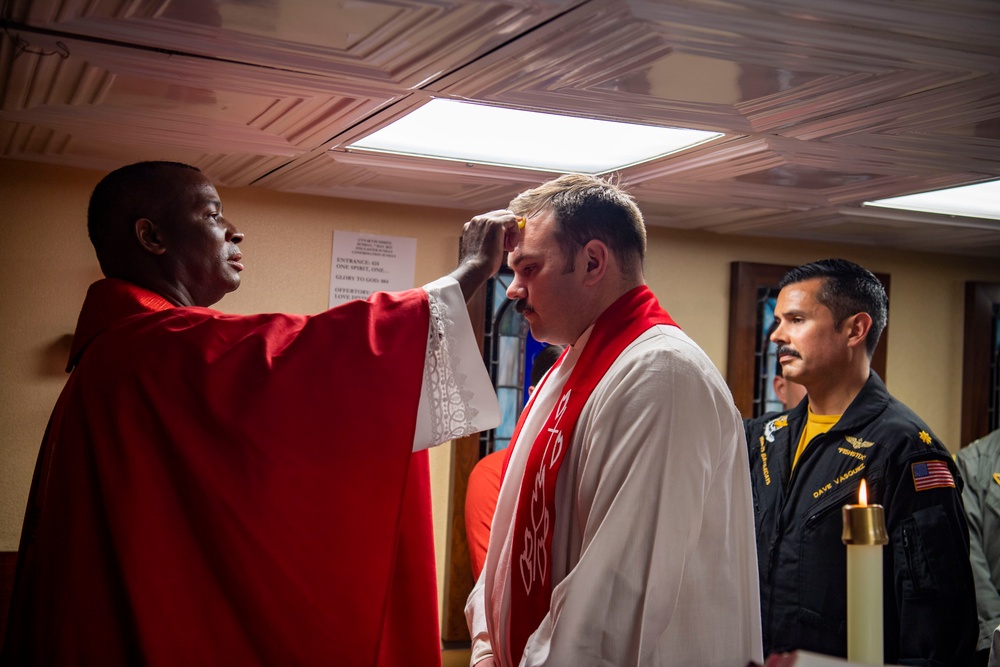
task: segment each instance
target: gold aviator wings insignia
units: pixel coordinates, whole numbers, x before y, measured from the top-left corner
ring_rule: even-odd
[[[874,442],[870,441],[866,441],[862,439],[851,436],[845,436],[845,439],[855,450],[863,448],[868,448],[874,445]]]

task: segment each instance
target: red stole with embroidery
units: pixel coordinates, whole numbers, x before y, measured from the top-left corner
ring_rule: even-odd
[[[644,285],[625,294],[601,314],[552,411],[531,448],[520,486],[514,524],[511,570],[512,587],[510,612],[509,657],[514,665],[520,662],[528,637],[537,629],[549,609],[551,597],[550,555],[555,519],[555,492],[558,473],[571,440],[576,421],[595,387],[624,349],[642,333],[657,324],[677,326],[666,311],[661,308],[652,292]],[[524,410],[516,427],[512,442],[516,444],[528,410]]]

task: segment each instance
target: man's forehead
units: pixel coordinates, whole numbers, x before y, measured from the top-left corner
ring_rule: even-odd
[[[192,170],[174,182],[173,193],[161,192],[167,199],[158,203],[168,219],[183,220],[193,216],[200,217],[201,213],[207,209],[212,209],[222,213],[222,203],[217,191],[209,179],[202,174]]]
[[[562,257],[562,249],[553,239],[535,239],[528,241],[523,237],[507,257],[507,266],[513,269],[528,262],[539,263],[546,263],[553,261],[553,257],[558,258]]]
[[[777,302],[782,305],[775,307],[795,308],[823,306],[817,298],[819,293],[823,286],[823,278],[814,278],[803,281],[787,285],[781,289],[777,298]]]
[[[515,246],[507,256],[507,265],[512,269],[531,258],[536,260],[542,258],[551,251],[555,243],[552,237],[551,221],[544,214],[540,214],[535,217],[528,218],[524,228],[520,233]]]
[[[221,203],[219,195],[212,182],[205,177],[199,174],[194,174],[199,177],[189,182],[187,186],[189,191],[199,202],[208,203],[212,202]]]

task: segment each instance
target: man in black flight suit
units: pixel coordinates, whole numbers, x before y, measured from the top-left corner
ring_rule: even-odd
[[[861,479],[867,480],[868,502],[884,505],[889,542],[883,553],[884,662],[888,664],[965,666],[971,661],[977,635],[975,595],[970,563],[968,529],[960,497],[962,483],[949,453],[920,418],[888,393],[881,379],[870,368],[871,357],[887,319],[887,297],[883,286],[871,272],[846,260],[829,259],[795,268],[783,278],[775,310],[776,327],[771,336],[786,378],[804,385],[809,398],[790,411],[746,421],[754,501],[761,594],[764,655],[800,649],[846,658],[846,549],[841,540],[843,504],[857,504]]]

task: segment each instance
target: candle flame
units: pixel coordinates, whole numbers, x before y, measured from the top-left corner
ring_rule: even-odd
[[[862,506],[867,506],[867,492],[866,483],[864,479],[862,478],[860,486],[859,495],[859,504]]]

